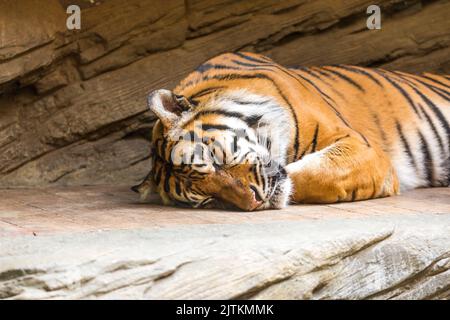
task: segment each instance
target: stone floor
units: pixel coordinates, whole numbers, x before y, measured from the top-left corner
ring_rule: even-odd
[[[6,237],[30,234],[37,236],[59,233],[87,232],[91,231],[142,228],[167,228],[177,225],[219,224],[265,223],[276,221],[306,221],[335,218],[346,219],[357,217],[417,213],[431,214],[450,213],[450,189],[446,188],[425,189],[410,191],[400,196],[375,200],[327,205],[293,205],[283,210],[252,212],[182,209],[142,203],[138,200],[138,196],[127,188],[107,187],[72,187],[68,188],[36,189],[3,189],[0,204],[0,237]]]
[[[0,204],[0,298],[82,298],[138,298],[147,299],[170,298],[214,298],[359,299],[363,298],[448,299],[450,295],[450,188],[442,188],[415,190],[396,197],[366,201],[328,205],[292,205],[285,209],[257,212],[181,209],[139,202],[136,194],[123,187],[72,187],[43,189],[3,189]]]

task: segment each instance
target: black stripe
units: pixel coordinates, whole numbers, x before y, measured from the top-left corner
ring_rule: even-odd
[[[420,107],[423,114],[424,114],[425,118],[434,134],[438,142],[441,152],[442,153],[446,152],[445,151],[445,148],[441,137],[438,132],[431,118],[421,104],[419,104],[419,109]]]
[[[265,65],[263,65],[249,64],[237,61],[238,60],[231,60],[234,62],[243,66],[246,66],[252,69],[238,69],[241,71],[263,71],[274,72],[274,70],[269,67],[275,67],[277,66],[266,63]],[[207,79],[208,78],[204,78],[203,80]],[[231,67],[230,70],[233,70]]]
[[[442,86],[446,88],[450,88],[450,86],[438,80],[428,76],[424,75],[420,76],[422,77],[437,84]]]
[[[429,186],[433,185],[433,174],[434,169],[433,164],[431,153],[427,142],[423,135],[419,130],[418,133],[421,145],[421,150],[423,154],[424,159],[424,163],[423,163],[425,171],[426,171],[426,177]]]
[[[317,123],[314,133],[313,138],[310,144],[305,148],[300,157],[300,159],[304,156],[309,149],[311,149],[312,150],[308,153],[312,153],[316,151],[317,141],[318,134],[319,128],[319,124]]]
[[[237,153],[238,149],[239,151],[238,143],[238,139],[236,135],[234,135],[233,138],[233,143],[232,141],[233,147],[231,148],[233,153],[233,154]],[[236,158],[237,157],[234,157],[234,161]]]
[[[323,69],[318,68],[314,68],[314,70],[308,69],[304,69],[303,71],[307,73],[321,82],[328,86],[337,95],[343,100],[346,101],[346,99],[343,94],[335,89],[335,87],[334,83],[335,79],[332,75],[328,73]],[[331,83],[324,81],[321,77],[316,74],[316,71],[319,75],[323,76],[332,81],[332,83]]]
[[[240,68],[236,67],[229,66],[221,64],[215,64],[205,63],[197,67],[195,71],[202,73],[203,73],[210,70],[211,69],[217,70],[218,69],[229,69],[240,70]]]
[[[266,137],[265,144],[266,148],[269,150],[271,150],[272,142],[270,138],[268,137]]]
[[[371,113],[371,115],[380,133],[382,139],[385,144],[387,141],[387,139],[386,134],[381,125],[378,115],[375,113]]]
[[[194,99],[208,94],[225,88],[226,87],[221,86],[217,86],[215,87],[210,87],[202,90],[187,97],[191,98],[189,99]]]
[[[301,154],[299,158],[300,159],[302,159],[306,153],[307,149],[308,151],[309,146],[306,148],[305,149]]]
[[[362,92],[365,92],[365,89],[360,86],[359,84],[349,77],[335,70],[331,69],[328,67],[324,67],[322,68],[334,74],[343,80],[355,87]]]
[[[204,163],[200,163],[198,164],[193,164],[194,167],[203,167],[207,165]]]
[[[341,114],[328,100],[332,101],[335,105],[337,103],[328,95],[321,90],[314,82],[298,73],[296,73],[299,77],[306,81],[310,84],[319,92],[321,96],[323,101],[327,103],[334,111],[339,118],[343,121],[346,126],[350,127],[350,126],[346,120],[345,120]],[[304,68],[298,70],[305,72],[309,74],[309,72]]]
[[[264,182],[262,177],[263,175],[261,174],[262,170],[262,161],[258,161],[257,165],[258,169],[257,172],[258,170],[257,180],[258,186],[262,187],[263,190],[265,190],[264,187]]]
[[[415,88],[412,89],[422,98],[422,99],[432,111],[436,116],[441,124],[444,128],[447,134],[447,138],[449,146],[449,151],[450,149],[450,126],[445,117],[442,113],[440,109],[429,99],[422,93]]]
[[[365,144],[370,148],[370,144],[365,136],[361,133],[353,129],[351,126],[338,110],[326,99],[324,97],[328,98],[330,100],[335,104],[334,100],[321,90],[314,82],[298,73],[297,74],[298,76],[312,85],[321,95],[323,101],[329,106],[330,106],[335,113],[341,120],[345,125],[353,130],[358,133],[365,142]],[[307,69],[301,67],[300,71],[306,72],[308,73]]]
[[[234,55],[236,55],[246,60],[258,63],[264,64],[268,64],[270,62],[268,61],[262,60],[252,57],[240,52],[235,52]]]
[[[162,159],[167,160],[166,157],[166,152],[168,141],[165,139],[163,139],[161,145],[161,155]]]
[[[363,75],[367,77],[377,84],[378,86],[383,87],[383,84],[376,78],[371,74],[367,71],[363,69],[355,67],[356,66],[338,65],[333,65],[333,67],[339,68],[344,70],[358,74]]]
[[[228,130],[232,131],[233,129],[230,127],[226,125],[218,124],[202,124],[201,126],[203,130],[222,130]]]
[[[392,80],[389,76],[385,75],[382,71],[374,69],[372,70],[382,77],[387,81],[406,99],[408,103],[413,109],[416,114],[420,119],[422,118],[416,106],[411,97],[396,81]]]
[[[437,117],[439,121],[444,128],[447,134],[447,138],[449,142],[450,142],[450,127],[445,117],[437,106],[424,94],[419,90],[415,85],[408,81],[406,84],[418,95],[419,95],[424,102],[430,107],[432,111]],[[442,140],[435,127],[428,114],[426,113],[424,108],[419,104],[420,109],[424,114],[432,129],[434,131],[440,145],[442,145],[441,149],[443,153],[444,148]],[[449,151],[450,149],[450,143],[449,144]],[[403,79],[406,81],[408,79]]]
[[[242,113],[238,112],[234,112],[223,110],[204,110],[206,111],[201,111],[196,114],[192,119],[188,121],[185,125],[186,126],[196,120],[205,115],[213,115],[229,117],[235,118],[239,119],[243,121],[250,127],[252,127],[258,123],[261,119],[263,115],[256,115],[246,116]]]
[[[269,103],[270,101],[269,99],[261,101],[247,101],[232,99],[233,102],[237,104],[246,105],[260,105]]]
[[[450,101],[450,94],[439,88],[413,77],[410,78],[401,74],[397,72],[395,72],[396,75],[406,82],[411,87],[413,86],[417,88],[417,85],[412,81],[417,81],[428,89],[432,91],[447,101]]]
[[[352,190],[351,199],[352,202],[355,201],[357,194],[357,189],[353,189],[355,190]]]
[[[335,93],[337,93],[334,89],[333,85],[329,84],[331,83],[326,82],[319,76],[314,72],[316,72],[323,76],[332,80],[334,80],[331,75],[326,73],[322,70],[319,68],[317,68],[313,70],[310,69],[312,68],[303,68],[300,70],[320,81],[326,85],[332,88]],[[330,99],[332,98],[328,96]],[[299,74],[296,75],[300,76]]]
[[[232,59],[231,62],[238,65],[246,67],[254,68],[255,67],[261,67],[270,66],[272,65],[266,62],[263,62],[263,65],[259,64],[250,63],[246,63],[235,59]]]
[[[410,159],[411,164],[412,164],[417,171],[417,165],[412,153],[410,146],[406,138],[403,133],[400,123],[397,121],[396,120],[396,125],[397,131],[399,135],[404,148],[407,154]]]
[[[291,73],[290,70],[283,67],[281,67],[276,64],[271,63],[267,62],[260,62],[265,64],[263,66],[254,64],[246,63],[236,60],[232,60],[232,62],[242,66],[244,66],[252,68],[252,70],[263,70],[273,72],[275,71],[271,69],[268,69],[268,67],[272,67],[280,71],[288,76],[293,79],[301,85],[307,89],[301,81],[296,77],[297,73]]]
[[[257,164],[253,166],[252,167],[252,171],[255,179],[258,186],[262,185],[261,184],[260,176],[258,172],[258,164]]]
[[[167,193],[171,192],[170,191],[170,171],[169,167],[166,166],[165,169],[166,172],[165,173],[164,190]]]
[[[182,190],[182,194],[185,199],[189,201],[190,201],[190,198],[187,193],[187,188],[183,188]],[[190,187],[191,185],[187,186],[185,187]]]
[[[313,69],[315,70],[314,71],[319,73],[321,75],[327,78],[333,79],[333,77],[329,74],[327,73],[322,69],[318,67]],[[313,76],[325,83],[321,78],[313,73],[313,70],[312,70],[308,68],[304,68],[306,69],[301,69],[306,72],[312,76]],[[327,82],[326,84],[328,84]]]
[[[339,141],[350,137],[350,136],[348,133],[347,135],[340,137],[335,140],[335,143]]]
[[[212,79],[222,81],[240,79],[262,79],[271,82],[274,87],[277,91],[277,92],[281,97],[289,108],[293,118],[294,118],[295,127],[294,144],[294,151],[295,159],[297,159],[299,147],[299,136],[298,121],[297,116],[292,105],[273,79],[265,74],[259,73],[254,74],[237,74],[219,75],[215,75],[207,79]]]
[[[269,175],[268,177],[267,173],[262,173],[264,174],[261,174],[262,181],[262,185],[263,193],[266,195],[269,191],[270,193],[269,186]]]
[[[317,141],[319,129],[319,124],[317,124],[315,129],[313,139],[311,143],[312,147],[311,149],[311,153],[315,152],[316,151]]]
[[[179,179],[175,179],[175,191],[178,196],[181,196],[181,187]]]
[[[450,101],[450,93],[442,89],[426,83],[426,82],[417,79],[415,80],[419,82],[423,85],[438,95],[442,98],[447,101]]]
[[[253,116],[249,116],[243,119],[247,124],[249,127],[253,127],[260,122],[261,119],[263,115],[251,115]]]

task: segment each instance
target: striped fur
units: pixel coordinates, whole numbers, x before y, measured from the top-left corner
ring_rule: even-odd
[[[284,207],[288,202],[301,203],[328,203],[368,199],[398,194],[400,190],[421,187],[448,186],[450,181],[450,81],[448,77],[431,74],[417,75],[346,65],[286,68],[263,56],[250,53],[227,53],[205,62],[179,84],[174,91],[158,90],[149,95],[149,107],[160,118],[153,130],[153,164],[150,174],[136,190],[146,194],[151,190],[159,194],[165,203],[193,206],[236,207],[245,210],[252,210]]]

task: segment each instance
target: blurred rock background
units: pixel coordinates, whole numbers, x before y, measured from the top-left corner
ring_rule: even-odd
[[[285,65],[353,64],[414,72],[428,71],[450,74],[450,1],[377,0],[382,10],[382,30],[366,29],[366,9],[374,1],[354,0],[288,0],[284,1],[270,0],[239,1],[223,0],[105,0],[101,1],[51,0],[0,0],[0,186],[112,184],[131,184],[142,178],[148,170],[149,135],[154,119],[146,108],[146,93],[157,88],[171,88],[204,60],[224,52],[242,50],[262,53]],[[81,30],[66,30],[66,8],[70,3],[81,6]]]

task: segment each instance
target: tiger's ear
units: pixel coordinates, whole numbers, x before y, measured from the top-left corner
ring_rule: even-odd
[[[148,102],[149,109],[156,114],[161,121],[165,128],[169,128],[173,127],[175,123],[179,120],[182,112],[187,110],[190,108],[190,104],[185,97],[175,94],[169,90],[162,89],[156,90],[150,93],[147,98]]]

